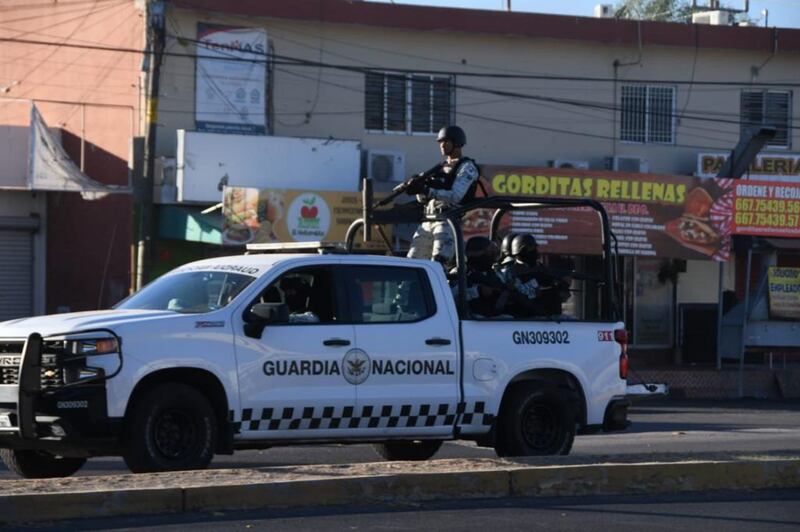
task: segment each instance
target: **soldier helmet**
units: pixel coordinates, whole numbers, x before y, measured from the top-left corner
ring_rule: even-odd
[[[521,234],[514,237],[511,244],[511,255],[517,259],[528,264],[534,263],[538,258],[538,245],[535,238],[529,234]]]
[[[500,248],[500,253],[503,258],[507,257],[511,255],[511,245],[513,240],[517,235],[514,233],[507,233],[502,240]]]
[[[491,268],[498,256],[498,249],[496,243],[488,238],[483,236],[475,236],[468,240],[465,247],[465,252],[467,264],[471,267],[480,270],[486,270]]]
[[[448,140],[452,142],[455,147],[462,147],[466,145],[466,134],[459,126],[445,126],[440,129],[437,136],[437,142],[440,142],[444,140]]]

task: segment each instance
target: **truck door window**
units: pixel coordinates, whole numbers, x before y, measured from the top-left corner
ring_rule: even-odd
[[[427,276],[423,270],[418,268],[357,266],[347,268],[350,274],[351,281],[348,286],[354,323],[414,322],[423,320],[435,314],[435,303]]]
[[[318,324],[335,323],[342,320],[336,308],[331,271],[329,267],[308,267],[289,271],[273,282],[263,291],[256,302],[269,303],[286,303],[289,308],[290,324]]]

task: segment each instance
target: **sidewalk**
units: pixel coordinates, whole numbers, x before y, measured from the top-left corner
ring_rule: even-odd
[[[711,368],[674,367],[672,368],[651,368],[631,371],[628,377],[629,384],[648,383],[666,383],[669,387],[671,397],[690,399],[739,399],[740,372],[738,368],[725,368],[721,369]],[[741,397],[776,400],[795,399],[800,398],[800,368],[795,367],[787,369],[765,369],[745,368],[741,374],[743,393]]]
[[[0,524],[125,515],[150,515],[221,510],[241,510],[261,508],[310,507],[355,504],[387,505],[399,502],[487,498],[681,493],[720,490],[793,489],[800,486],[800,457],[784,453],[754,456],[746,453],[702,453],[698,455],[633,455],[606,460],[595,457],[543,457],[520,459],[484,459],[301,466],[250,469],[212,470],[171,473],[59,479],[43,481],[20,480],[3,482],[0,497]]]

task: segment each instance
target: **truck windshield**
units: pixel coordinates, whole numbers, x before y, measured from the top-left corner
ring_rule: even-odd
[[[253,281],[255,277],[233,273],[196,271],[163,276],[149,284],[141,290],[118,304],[115,308],[126,309],[168,310],[180,313],[204,313],[216,310],[226,306],[247,286]]]

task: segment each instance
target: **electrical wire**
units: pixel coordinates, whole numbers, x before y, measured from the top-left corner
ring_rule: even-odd
[[[454,88],[518,99],[527,99],[577,107],[592,108],[614,112],[621,110],[619,106],[609,104],[525,94],[473,86],[455,84]],[[452,73],[436,71],[430,71],[386,69],[399,74],[410,73],[429,73],[499,79],[536,79],[604,82],[609,79],[571,76],[547,76],[482,74],[466,72]],[[348,65],[337,65],[317,61],[317,62],[275,54],[278,64],[289,66],[326,68],[361,73],[375,72],[375,69]],[[127,52],[143,54],[148,52],[140,50],[116,47],[63,44],[64,47],[87,48],[115,52]],[[681,118],[688,120],[696,120],[739,125],[738,121],[687,115],[683,112]],[[0,38],[0,42],[24,42],[41,45],[58,45],[58,43],[53,43],[23,39]],[[749,85],[742,82],[724,81],[707,82],[694,81],[690,83],[721,85]],[[165,55],[202,59],[202,54],[177,54],[166,51]],[[640,80],[650,83],[687,83],[679,80]],[[267,59],[253,59],[233,57],[223,60],[240,60],[252,62],[266,62]],[[758,86],[788,86],[784,83],[765,83]],[[326,82],[326,84],[353,90],[352,87]],[[578,132],[565,130],[555,130],[569,134],[582,134]],[[676,113],[656,113],[674,117]],[[636,80],[625,80],[633,84]],[[608,139],[612,137],[599,136]],[[194,41],[196,45],[200,41]],[[286,69],[281,70],[288,73]]]
[[[16,85],[22,85],[27,78],[36,71],[61,48],[72,48],[71,43],[67,43],[84,24],[89,16],[98,14],[104,12],[110,12],[115,15],[115,8],[126,5],[123,1],[118,3],[106,5],[97,9],[92,9],[88,12],[85,11],[79,16],[69,19],[70,22],[80,20],[80,23],[74,27],[68,35],[59,43],[53,43],[54,48],[41,59],[38,59],[36,64],[24,74],[18,77]],[[10,60],[13,61],[28,55],[27,50],[21,54]],[[56,25],[62,24],[68,21],[60,21]],[[0,38],[1,41],[9,38]],[[14,43],[13,39],[18,39],[15,37],[10,41]],[[103,21],[107,20],[104,17]]]
[[[288,65],[305,66],[321,66],[325,68],[363,72],[371,71],[384,70],[395,72],[399,74],[414,74],[445,75],[494,79],[528,79],[609,83],[613,83],[613,78],[579,76],[492,74],[463,71],[446,71],[436,70],[402,69],[391,67],[385,67],[377,69],[348,65],[328,63],[320,65],[318,62],[274,54],[277,59],[285,58]],[[629,83],[639,83],[672,85],[690,84],[720,86],[751,86],[750,81],[736,81],[732,80],[720,81],[695,81],[668,79],[637,79],[632,78],[624,80]],[[74,48],[113,52],[144,54],[153,53],[147,50],[129,48],[74,44],[64,44],[60,46]],[[60,44],[54,42],[0,37],[0,42],[12,42],[35,45],[51,46]],[[800,83],[800,79],[791,79],[786,81],[758,83],[759,87],[793,87]],[[265,58],[248,58],[230,57],[223,60],[263,63],[267,62],[266,54],[259,54],[255,52],[249,52],[255,55],[261,55]],[[164,54],[175,57],[185,57],[195,59],[221,59],[216,57],[169,52]],[[196,39],[189,42],[199,43]]]

